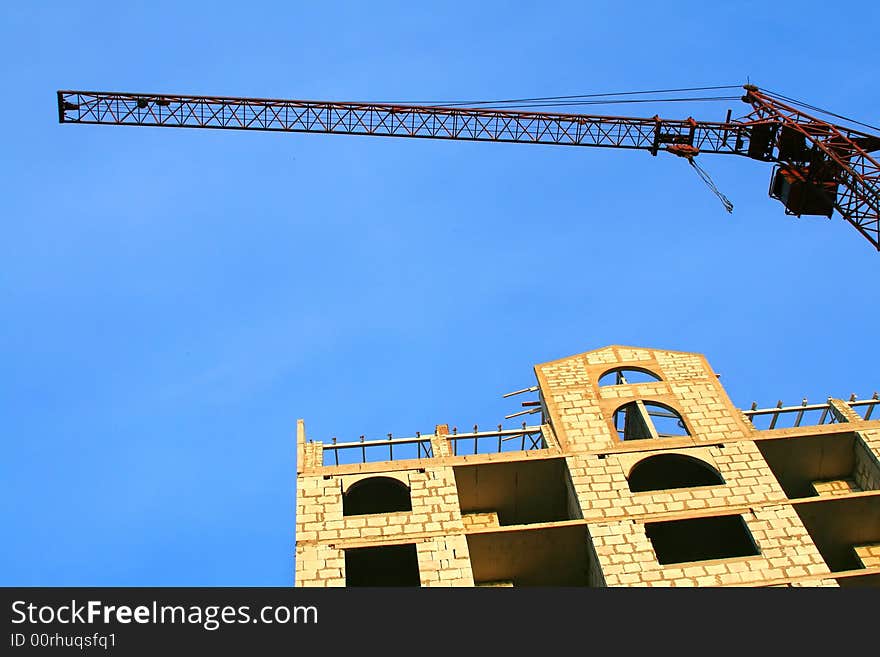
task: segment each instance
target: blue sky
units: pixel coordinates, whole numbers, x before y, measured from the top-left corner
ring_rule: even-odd
[[[441,423],[493,426],[518,408],[500,394],[533,384],[532,365],[614,343],[705,352],[738,406],[871,393],[880,387],[880,358],[873,344],[880,312],[876,293],[880,255],[839,217],[791,219],[767,194],[771,167],[742,158],[707,157],[701,162],[736,207],[730,216],[681,159],[625,151],[376,138],[58,125],[54,91],[64,88],[343,100],[419,100],[524,97],[752,82],[877,125],[876,43],[823,30],[827,3],[806,1],[794,12],[756,2],[720,3],[523,2],[519,3],[223,3],[4,3],[0,30],[4,84],[0,296],[0,413],[3,428],[1,585],[290,585],[293,580],[295,422],[302,416],[313,439],[406,436]],[[734,102],[691,107],[609,108],[604,113],[722,120],[728,105],[740,116],[747,106]],[[848,5],[863,34],[877,33],[880,6],[868,1]]]

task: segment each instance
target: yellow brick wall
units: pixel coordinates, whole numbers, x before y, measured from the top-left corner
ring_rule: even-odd
[[[616,442],[616,436],[596,403],[595,387],[588,374],[587,365],[583,358],[575,357],[536,367],[543,398],[551,416],[551,423],[562,448],[572,450],[603,449]]]
[[[857,432],[856,459],[853,477],[862,490],[880,490],[880,430],[870,430],[868,431]]]
[[[338,480],[331,478],[325,480],[322,476],[310,475],[301,475],[297,478],[296,515],[296,536],[297,544],[316,542],[319,538],[319,533],[328,530],[326,523],[342,520],[342,496]]]
[[[613,412],[623,404],[636,399],[656,401],[674,408],[682,415],[694,442],[721,442],[746,438],[752,433],[752,428],[745,422],[741,412],[733,406],[722,386],[704,358],[696,354],[618,347],[608,348],[540,365],[535,369],[554,429],[563,447],[573,451],[597,451],[614,449],[621,444],[613,425]],[[663,381],[599,387],[598,380],[608,369],[628,366],[648,369],[658,375]]]
[[[780,586],[799,587],[839,587],[838,582],[834,579],[827,578],[823,579],[805,580],[782,585]]]
[[[880,567],[880,544],[870,544],[872,545],[855,546],[854,550],[863,567],[867,568]]]
[[[572,478],[567,485],[569,517],[587,521],[588,579],[591,586],[838,586],[810,537],[754,442],[760,435],[739,409],[735,408],[705,358],[697,354],[613,346],[534,367],[547,413],[545,432],[552,453],[564,455]],[[440,426],[431,440],[434,458],[322,468],[322,442],[307,443],[303,424],[297,424],[296,586],[345,586],[345,549],[408,542],[416,544],[422,586],[474,586],[465,533],[498,526],[497,513],[461,513],[452,465],[535,457],[535,452],[454,457]],[[755,556],[678,564],[660,565],[645,531],[646,522],[715,515],[726,511],[742,515],[761,553]],[[726,482],[722,485],[631,493],[626,476],[639,460],[657,453],[682,453],[702,460],[717,469]],[[690,437],[620,442],[612,423],[612,414],[620,405],[638,399],[663,403],[680,411],[691,433]],[[399,478],[411,487],[412,512],[342,516],[343,488],[365,473]],[[815,482],[816,490],[825,495],[880,489],[880,428],[859,429],[853,481]],[[598,387],[599,377],[616,366],[652,370],[662,381]],[[863,563],[880,566],[880,546],[854,546]],[[860,421],[844,402],[832,400],[839,417],[850,422]],[[846,423],[822,431],[846,431]],[[509,586],[508,581],[480,585]]]
[[[430,534],[454,534],[464,532],[453,471],[451,467],[439,467],[422,472],[418,470],[383,472],[382,476],[392,476],[409,482],[411,493],[412,511],[402,512],[343,516],[342,492],[342,479],[336,476],[306,475],[299,477],[299,493],[297,501],[297,543],[328,542],[343,546],[354,544],[361,545],[368,542],[386,542],[397,537],[411,536],[415,538]]]
[[[297,545],[295,555],[295,586],[302,587],[345,587],[345,558],[342,550],[329,545],[311,544],[309,545]]]
[[[594,539],[591,533],[591,528],[588,524],[587,531],[588,585],[592,587],[606,587],[607,583],[602,568],[602,564],[598,556]],[[600,529],[600,534],[604,530]],[[599,525],[601,528],[605,525]]]
[[[412,511],[343,516],[343,486],[363,477],[302,474],[297,480],[296,553],[296,586],[345,586],[344,548],[400,543],[408,538],[417,545],[422,580],[425,586],[460,586],[473,584],[454,476],[452,467],[391,471],[378,473],[410,483]]]
[[[594,454],[567,456],[567,462],[584,518],[589,520],[626,516],[720,508],[732,505],[751,505],[785,500],[786,496],[754,443],[750,441],[742,441],[718,446],[664,450],[653,450],[635,453],[598,455]],[[629,489],[627,477],[634,463],[643,458],[660,453],[686,454],[702,460],[715,467],[726,481],[725,485],[708,486],[633,493]],[[659,441],[645,441],[657,445]]]
[[[826,574],[830,572],[796,513],[790,505],[774,505],[753,510],[742,515],[760,552],[757,556],[663,565],[659,564],[642,522],[623,520],[591,524],[590,529],[598,558],[608,586],[694,586],[755,585],[769,580]]]
[[[836,480],[825,480],[812,482],[812,486],[817,495],[822,496],[834,496],[845,495],[854,492],[859,492],[861,489],[854,479],[840,479]]]
[[[473,575],[466,538],[461,534],[424,540],[417,545],[417,551],[422,587],[466,587],[474,585]]]
[[[471,513],[463,514],[462,518],[465,531],[476,529],[481,529],[499,527],[500,525],[497,512],[487,512],[483,513]]]

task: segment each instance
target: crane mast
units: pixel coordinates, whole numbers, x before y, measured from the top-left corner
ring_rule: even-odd
[[[880,137],[824,122],[761,92],[758,88],[748,84],[742,100],[752,105],[752,111],[742,119],[711,122],[686,119],[639,118],[501,109],[379,103],[343,102],[64,90],[57,93],[59,123],[276,131],[620,148],[646,151],[654,155],[663,150],[691,160],[700,153],[733,154],[776,164],[769,194],[783,203],[788,214],[830,216],[835,209],[880,251],[880,164],[868,154],[880,147]]]

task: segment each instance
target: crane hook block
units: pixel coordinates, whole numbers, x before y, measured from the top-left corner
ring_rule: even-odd
[[[698,155],[700,152],[698,148],[690,144],[672,144],[667,147],[668,152],[683,158],[689,159],[689,160]]]

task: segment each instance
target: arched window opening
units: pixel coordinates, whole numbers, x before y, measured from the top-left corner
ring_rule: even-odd
[[[643,383],[661,381],[660,377],[647,369],[628,367],[618,367],[605,372],[599,379],[599,387],[613,385]]]
[[[346,587],[363,586],[386,587],[420,586],[420,576],[416,546],[412,544],[407,544],[345,550]]]
[[[672,521],[645,523],[645,532],[651,542],[660,564],[683,563],[687,562],[759,555],[760,553],[742,517],[738,515],[728,515]]]
[[[614,426],[621,440],[634,440],[686,436],[690,434],[684,421],[680,414],[669,406],[653,402],[639,400],[622,405],[614,413],[613,418]]]
[[[388,477],[372,477],[355,482],[343,496],[343,516],[349,516],[354,515],[411,511],[412,510],[410,490],[406,485],[395,479]]]
[[[650,402],[645,402],[645,406],[659,437],[689,436],[690,434],[683,419],[679,413],[670,407],[661,404]]]
[[[649,457],[637,463],[630,472],[628,479],[629,487],[632,492],[639,492],[724,484],[724,479],[712,466],[698,459],[689,456],[678,454],[661,454]]]

